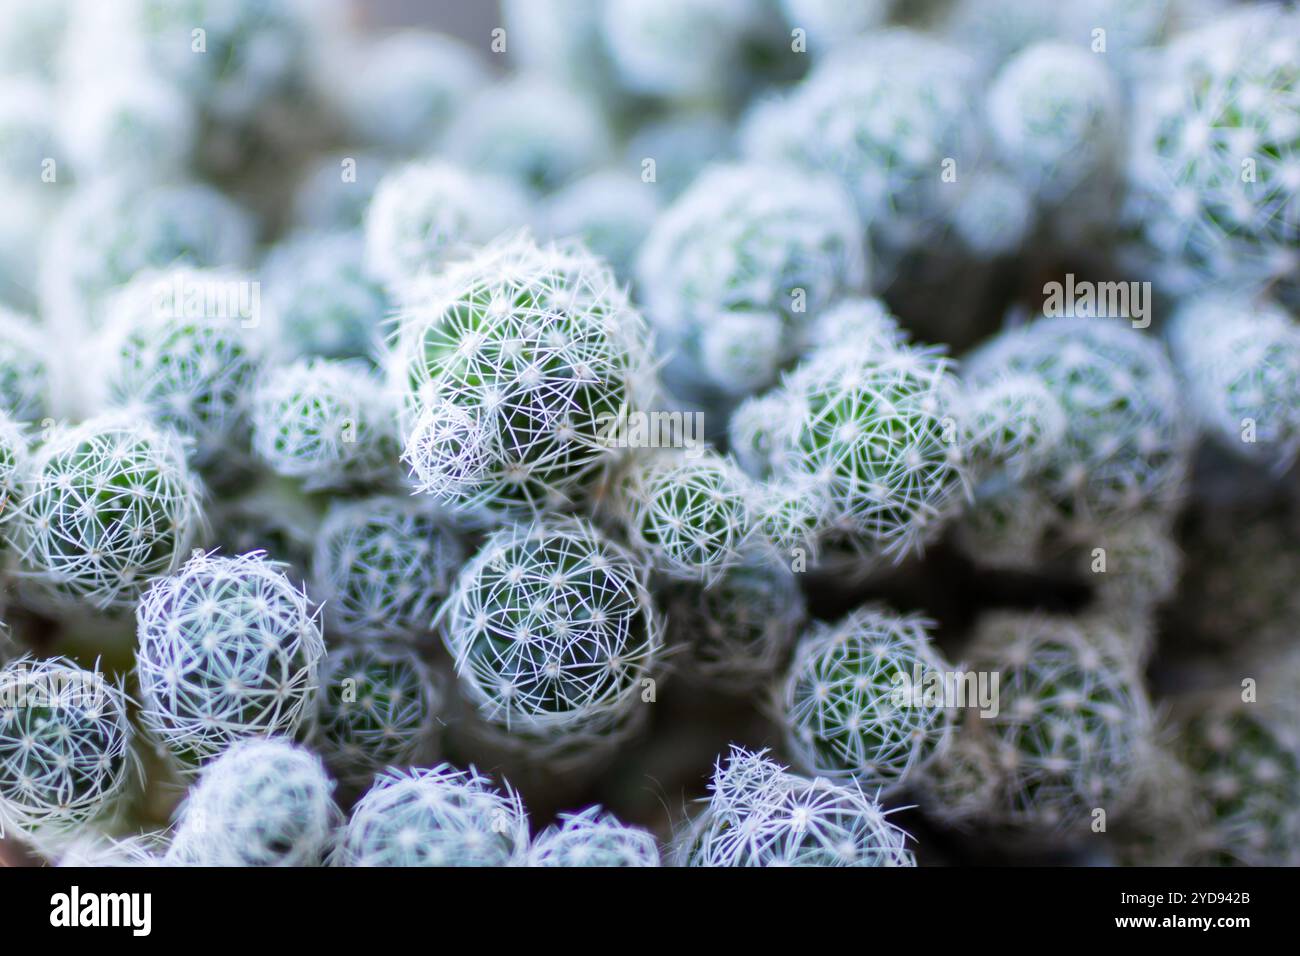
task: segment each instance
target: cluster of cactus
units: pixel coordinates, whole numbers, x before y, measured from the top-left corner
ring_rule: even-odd
[[[1300,557],[1300,285],[1300,13],[1271,3],[996,0],[503,0],[498,21],[463,39],[420,27],[367,32],[331,0],[0,0],[0,810],[0,865],[25,852],[63,866],[894,866],[937,861],[1295,864],[1300,853]]]

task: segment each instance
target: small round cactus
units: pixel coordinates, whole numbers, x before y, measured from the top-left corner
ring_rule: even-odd
[[[293,735],[301,725],[318,683],[318,669],[325,650],[317,613],[304,593],[293,586],[276,564],[257,552],[235,557],[222,557],[196,553],[176,575],[157,579],[142,598],[136,612],[138,639],[136,671],[142,697],[142,718],[146,726],[186,765],[204,762],[245,737]]]
[[[1300,325],[1274,304],[1256,305],[1221,295],[1207,295],[1185,301],[1173,317],[1168,332],[1172,354],[1185,383],[1199,424],[1216,442],[1245,459],[1263,461],[1282,474],[1300,456]]]
[[[109,299],[101,349],[106,356],[100,386],[108,402],[137,411],[162,427],[171,428],[187,439],[190,462],[201,471],[235,470],[231,460],[249,445],[248,394],[260,369],[260,349],[251,329],[259,319],[249,291],[253,281],[240,273],[182,269],[166,273],[143,273]]]
[[[661,862],[659,848],[653,836],[644,830],[622,824],[613,815],[594,805],[578,813],[560,815],[559,822],[540,833],[532,843],[528,864],[533,867],[659,867]]]
[[[681,354],[692,372],[719,392],[743,395],[771,384],[781,368],[803,348],[804,327],[838,296],[858,289],[868,278],[860,225],[849,197],[833,178],[777,164],[749,163],[716,166],[708,170],[656,221],[638,258],[637,275],[649,315],[665,347]]]
[[[750,489],[746,478],[733,463],[713,452],[702,450],[697,454],[676,451],[635,456],[614,482],[613,508],[626,531],[628,540],[636,551],[645,556],[654,571],[672,579],[709,583],[739,561],[740,550],[751,532]]]
[[[1094,541],[1085,543],[1080,564],[1096,588],[1095,602],[1101,612],[1120,616],[1120,620],[1130,620],[1133,615],[1155,608],[1172,597],[1178,588],[1182,563],[1182,554],[1169,519],[1158,515],[1139,515],[1098,535]]]
[[[446,867],[526,866],[529,844],[528,821],[522,802],[508,784],[503,794],[473,768],[461,772],[446,763],[430,769],[395,770],[381,776],[355,807],[340,837],[332,863],[339,866],[376,867],[442,866]]]
[[[742,692],[754,690],[770,679],[782,662],[805,619],[805,602],[792,571],[780,560],[753,544],[743,549],[739,561],[707,585],[683,582],[664,591],[668,639],[686,646],[691,660],[680,665],[685,677],[698,679],[701,684]]]
[[[372,359],[382,338],[381,327],[388,310],[388,300],[381,288],[362,268],[364,241],[357,230],[296,233],[275,246],[262,263],[272,330],[272,351],[288,359],[311,355],[342,359]]]
[[[129,608],[151,576],[170,573],[184,560],[203,527],[202,487],[189,469],[181,442],[170,432],[161,431],[132,417],[109,413],[78,426],[57,428],[35,454],[19,509],[21,577],[26,593],[39,602],[61,606],[82,601],[102,610]]]
[[[1066,433],[1067,419],[1059,401],[1044,382],[1036,376],[1009,374],[970,391],[966,408],[962,415],[967,458],[972,471],[977,476],[1001,473],[1018,482],[1037,472],[1047,463]]]
[[[254,453],[276,474],[299,481],[306,490],[313,491],[379,484],[397,474],[396,414],[387,398],[382,381],[361,363],[316,358],[265,370],[252,396],[252,445]]]
[[[646,569],[638,560],[582,521],[575,520],[510,527],[493,534],[462,571],[438,618],[444,641],[455,662],[462,691],[488,721],[505,726],[511,733],[543,739],[599,732],[622,721],[639,700],[642,680],[649,674],[661,649],[660,623],[645,585]]]
[[[811,773],[840,780],[853,780],[865,788],[895,788],[945,749],[952,730],[953,709],[942,693],[947,676],[944,663],[930,642],[932,623],[914,615],[898,615],[882,607],[865,607],[832,626],[818,626],[800,641],[781,690],[780,704],[789,750],[797,765]]]
[[[1046,203],[1060,202],[1090,178],[1105,174],[1114,166],[1120,142],[1123,105],[1120,90],[1103,57],[1080,45],[1047,40],[1020,52],[1001,68],[988,93],[987,109],[993,141],[1005,162],[1028,181],[1034,193]]]
[[[47,857],[56,867],[131,868],[163,866],[167,838],[165,834],[157,832],[121,837],[111,837],[89,830],[59,843]]]
[[[0,305],[0,410],[16,421],[39,421],[45,414],[50,402],[49,365],[39,327],[26,318]]]
[[[1110,814],[1121,813],[1132,799],[1134,775],[1139,753],[1150,732],[1149,707],[1131,661],[1121,659],[1123,637],[1101,618],[1074,619],[1035,614],[1000,612],[981,619],[975,639],[973,667],[999,673],[998,713],[980,722],[989,735],[1000,779],[993,817],[1014,825],[1064,836],[1087,832],[1098,809]]]
[[[340,815],[332,797],[334,787],[318,757],[284,739],[252,739],[239,741],[206,765],[177,812],[176,834],[165,856],[168,865],[223,867],[297,866],[320,865],[330,850],[334,831]]]
[[[365,787],[386,768],[424,764],[433,758],[439,733],[438,717],[443,695],[433,675],[412,649],[349,644],[331,650],[322,669],[308,740],[343,784],[354,787]]]
[[[85,670],[65,658],[34,659],[23,656],[0,669],[0,831],[9,825],[32,835],[65,834],[112,812],[140,774],[134,750],[125,694],[97,670]]]
[[[19,426],[0,410],[0,553],[4,552],[15,531],[10,524],[13,520],[19,504],[19,499],[25,479],[29,453],[27,440]]]
[[[889,821],[885,812],[854,785],[840,786],[822,778],[811,780],[793,774],[766,757],[766,752],[753,753],[733,746],[725,765],[718,761],[710,788],[713,794],[691,828],[679,838],[677,857],[680,865],[701,867],[844,866],[890,867],[916,865],[913,855],[906,845],[910,835]]]
[[[456,507],[522,516],[564,506],[588,493],[602,466],[620,453],[609,439],[610,430],[627,410],[639,407],[648,384],[649,352],[645,327],[605,265],[578,247],[538,246],[525,236],[494,243],[470,260],[451,267],[430,293],[406,304],[401,316],[390,384],[403,395],[407,462],[421,486],[439,490]],[[435,438],[449,429],[455,439],[449,443]],[[450,482],[438,480],[444,469],[450,469]]]
[[[452,581],[464,560],[464,551],[455,533],[426,502],[404,498],[380,497],[355,501],[339,501],[332,505],[319,530],[312,565],[313,594],[323,603],[327,620],[340,634],[363,641],[391,638],[413,640],[428,632],[437,606],[450,590]]]
[[[433,273],[474,245],[492,240],[527,218],[529,200],[518,185],[506,178],[472,172],[445,161],[429,161],[404,166],[387,175],[376,189],[365,219],[365,264],[371,275],[397,288],[425,274]]]
[[[954,734],[949,746],[917,774],[915,783],[922,796],[919,802],[926,813],[947,827],[967,828],[990,816],[998,798],[999,777],[990,742],[984,733],[978,715],[970,714],[954,728]]]

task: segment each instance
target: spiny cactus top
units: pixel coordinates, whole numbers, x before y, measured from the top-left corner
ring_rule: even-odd
[[[710,582],[739,561],[740,551],[752,529],[750,510],[751,490],[748,480],[732,462],[708,450],[697,454],[669,451],[634,456],[615,481],[612,504],[634,550],[645,556],[653,569],[671,579]]]
[[[399,474],[396,415],[380,380],[364,363],[316,358],[265,369],[252,397],[253,452],[277,474],[300,481],[305,490],[312,491],[381,484]]]
[[[461,40],[431,31],[408,29],[374,40],[344,54],[340,72],[350,78],[348,83],[331,83],[328,91],[338,97],[345,121],[357,140],[402,155],[418,154],[436,147],[454,115],[458,104],[488,82],[488,72],[476,51]]]
[[[966,434],[966,454],[976,480],[1003,473],[1014,481],[1021,481],[1043,469],[1066,434],[1067,419],[1059,401],[1043,380],[1033,375],[1019,375],[1011,373],[991,380],[981,387],[969,390],[961,424]]]
[[[254,736],[291,735],[300,727],[318,683],[318,668],[325,651],[316,611],[304,593],[294,587],[277,565],[257,551],[233,558],[196,553],[176,575],[156,579],[138,604],[136,670],[142,697],[142,720],[184,764],[203,762],[241,739]]]
[[[446,596],[464,559],[464,551],[454,531],[428,502],[406,498],[379,497],[357,501],[339,501],[332,505],[318,533],[312,565],[313,594],[324,604],[326,616],[338,633],[361,640],[414,639],[429,632],[438,603]]]
[[[1120,144],[1123,105],[1119,88],[1110,71],[1105,58],[1076,43],[1042,42],[1021,51],[1001,68],[989,91],[987,105],[994,142],[1008,166],[1028,179],[1035,193],[1046,202],[1058,202],[1091,177],[1107,172],[1115,162]]]
[[[456,506],[522,515],[565,505],[586,492],[601,465],[618,453],[608,436],[621,413],[642,405],[649,366],[647,332],[606,266],[578,247],[538,246],[525,236],[493,243],[471,259],[450,268],[425,294],[407,302],[400,319],[391,382],[404,397],[405,457],[418,487],[440,495]],[[430,433],[449,428],[455,439],[430,441]]]
[[[203,525],[201,485],[188,467],[181,442],[169,431],[162,431],[129,416],[109,413],[74,427],[58,427],[35,453],[21,503],[19,547],[22,564],[22,580],[40,601],[60,605],[81,601],[102,609],[130,607],[151,576],[172,572],[188,554]]]
[[[282,738],[241,740],[205,766],[177,813],[176,835],[165,856],[171,865],[232,867],[321,865],[330,850],[335,827],[340,815],[332,797],[334,787],[318,757]]]
[[[640,253],[636,272],[649,315],[668,348],[682,352],[696,374],[723,393],[746,394],[770,384],[780,368],[801,349],[804,326],[838,295],[857,290],[867,279],[862,226],[853,210],[851,198],[833,178],[774,163],[718,165],[704,172],[655,224]]]
[[[476,245],[491,240],[528,218],[529,199],[518,185],[508,178],[469,171],[449,162],[437,160],[404,165],[386,176],[379,184],[365,218],[365,263],[371,275],[397,288],[424,274],[438,272],[447,262]]]
[[[249,393],[260,368],[260,348],[254,328],[259,318],[250,291],[254,281],[242,273],[207,270],[181,269],[158,273],[142,273],[111,297],[101,344],[106,358],[99,385],[108,401],[140,412],[159,425],[171,428],[191,441],[187,449],[192,463],[202,471],[239,456],[240,449],[247,449],[250,436],[248,413]]]
[[[1207,295],[1185,300],[1173,317],[1168,332],[1173,357],[1183,377],[1198,422],[1219,444],[1246,459],[1262,460],[1282,474],[1300,454],[1300,324],[1271,302],[1258,305],[1231,296]]]
[[[440,728],[439,715],[442,708],[442,692],[433,675],[412,649],[349,643],[331,650],[323,667],[308,739],[341,782],[352,787],[366,787],[374,776],[389,767],[419,765],[432,760]]]
[[[681,865],[710,867],[827,866],[915,866],[913,854],[907,847],[908,833],[888,821],[886,813],[855,785],[839,786],[823,778],[810,780],[788,772],[783,766],[766,758],[766,752],[753,753],[733,746],[725,765],[719,760],[710,789],[713,794],[692,827],[679,838],[677,857]]]
[[[797,765],[814,774],[857,781],[865,789],[896,787],[946,747],[955,714],[947,699],[927,693],[947,679],[945,664],[930,642],[931,623],[913,615],[901,616],[882,607],[866,607],[853,612],[835,626],[818,626],[800,641],[781,690],[780,707],[789,749]]]
[[[1013,824],[1069,835],[1088,831],[1098,808],[1109,815],[1122,813],[1133,798],[1132,780],[1139,750],[1150,729],[1149,707],[1131,662],[1120,659],[1122,638],[1101,618],[1076,619],[1000,611],[981,620],[976,634],[973,666],[1000,674],[998,714],[982,722],[993,738],[993,754],[1001,778],[994,816]]]
[[[1061,524],[1085,530],[1139,510],[1169,510],[1180,500],[1187,473],[1191,436],[1171,363],[1158,342],[1112,318],[1064,316],[1039,320],[994,338],[969,359],[965,367],[968,378],[978,386],[1009,372],[1039,376],[1066,412],[1066,429],[1036,481],[1058,507]]]
[[[1260,5],[1217,18],[1212,24],[1174,40],[1163,52],[1163,64],[1134,98],[1136,111],[1131,159],[1129,218],[1153,254],[1148,256],[1166,287],[1180,292],[1212,284],[1266,283],[1272,279],[1293,276],[1300,254],[1300,74],[1300,33],[1295,12],[1275,5]]]
[[[263,264],[271,349],[288,359],[310,354],[333,358],[373,358],[382,339],[381,326],[388,310],[388,301],[378,283],[365,273],[363,266],[363,239],[356,229],[293,234],[272,249]]]
[[[521,800],[507,784],[503,794],[473,768],[461,772],[446,763],[431,769],[394,770],[380,777],[354,808],[342,833],[332,863],[341,866],[526,866],[529,843],[528,820]]]
[[[13,533],[12,526],[6,527],[13,519],[19,504],[19,498],[26,475],[29,451],[26,438],[18,425],[0,410],[0,553],[4,550]]]
[[[645,584],[646,569],[637,559],[584,522],[575,519],[509,527],[494,534],[463,570],[439,615],[444,640],[455,661],[462,690],[485,718],[519,733],[548,737],[598,731],[618,723],[639,701],[642,679],[649,674],[661,647],[660,624]]]
[[[85,670],[65,658],[34,659],[23,656],[0,669],[0,832],[9,826],[31,833],[60,833],[70,831],[110,812],[131,787],[138,773],[125,695],[100,672]]]
[[[609,151],[609,134],[599,113],[587,98],[540,75],[520,74],[492,85],[463,103],[444,139],[446,153],[467,168],[503,176],[539,194],[550,192],[601,162]]]
[[[539,834],[533,842],[529,857],[529,865],[535,867],[659,867],[661,860],[657,842],[648,831],[622,824],[616,817],[596,805],[577,813],[561,814],[558,822]]]
[[[904,248],[922,239],[943,219],[953,182],[943,182],[941,163],[946,158],[963,159],[963,148],[973,145],[971,94],[974,80],[973,65],[964,52],[932,37],[904,29],[880,31],[835,51],[783,100],[763,104],[742,131],[745,153],[759,158],[782,159],[836,175],[855,197],[858,209],[878,243],[890,248]]]
[[[49,371],[40,329],[28,319],[0,305],[0,410],[16,421],[40,421],[49,405]]]

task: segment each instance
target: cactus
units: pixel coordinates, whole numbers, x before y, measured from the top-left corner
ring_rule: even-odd
[[[602,262],[576,247],[538,246],[525,236],[494,244],[445,272],[435,291],[406,307],[401,315],[390,383],[404,396],[405,457],[420,486],[442,494],[454,507],[520,516],[565,506],[587,493],[602,467],[620,453],[608,439],[611,426],[645,400],[649,362],[644,325]],[[437,438],[445,428],[458,438],[449,446]]]
[[[16,513],[26,476],[29,454],[27,440],[19,426],[0,411],[0,554],[7,550],[14,537],[14,529],[11,524]]]
[[[239,740],[255,736],[294,735],[302,724],[318,685],[319,664],[325,652],[317,613],[304,593],[293,586],[276,563],[255,552],[236,557],[222,557],[197,553],[173,576],[156,579],[142,598],[136,612],[138,639],[136,673],[142,697],[141,717],[145,725],[187,768],[212,758]]]
[[[332,504],[319,530],[312,561],[313,592],[324,605],[327,621],[342,634],[365,642],[385,638],[413,640],[428,632],[438,604],[445,598],[465,557],[459,540],[436,511],[422,501],[381,497],[355,501],[340,501]]]
[[[772,163],[718,165],[705,171],[657,220],[638,257],[636,278],[646,297],[646,309],[666,347],[681,353],[688,372],[721,393],[745,395],[771,384],[781,368],[801,351],[806,325],[839,295],[857,290],[868,279],[860,225],[847,194],[832,178]]]
[[[925,699],[931,683],[945,680],[945,664],[930,643],[933,623],[914,615],[900,616],[882,607],[868,607],[856,610],[834,626],[815,626],[799,643],[780,692],[779,708],[789,751],[798,766],[810,773],[841,781],[855,781],[864,788],[896,788],[946,749],[954,719],[948,701]]]
[[[436,622],[454,662],[462,691],[483,717],[522,738],[566,738],[582,733],[599,734],[619,724],[638,703],[643,679],[651,674],[662,645],[660,622],[645,585],[646,570],[639,561],[584,522],[573,519],[505,528],[491,536],[462,571]]]
[[[331,863],[340,866],[526,866],[529,845],[528,822],[521,800],[507,784],[503,794],[473,768],[461,772],[446,763],[430,769],[393,770],[380,777],[354,808],[340,838]]]
[[[275,739],[240,740],[206,765],[177,812],[174,838],[165,855],[169,865],[231,867],[320,865],[329,851],[340,814],[331,796],[334,786],[317,756],[285,740]]]
[[[362,789],[387,767],[419,765],[433,758],[439,732],[438,716],[442,708],[442,692],[433,675],[411,649],[351,644],[331,650],[322,669],[308,740],[342,784]]]
[[[706,807],[689,829],[679,837],[676,853],[679,865],[711,867],[782,866],[915,866],[914,856],[906,845],[910,835],[889,821],[886,812],[854,786],[839,786],[821,778],[810,780],[787,772],[785,768],[767,758],[765,751],[755,753],[733,746],[726,764],[717,763]]]
[[[653,836],[644,830],[623,825],[612,815],[594,806],[580,812],[560,815],[559,822],[540,833],[532,843],[528,865],[535,867],[659,867],[661,862],[659,848]]]
[[[104,611],[130,607],[151,576],[171,573],[186,556],[203,526],[202,487],[187,465],[181,442],[173,435],[131,417],[110,412],[75,427],[58,427],[35,453],[19,509],[18,549],[22,567],[20,578],[26,595],[39,603],[59,607],[84,603]]]
[[[266,368],[252,396],[252,445],[254,453],[276,474],[297,480],[305,490],[314,491],[381,484],[396,476],[398,455],[395,415],[380,379],[361,363],[313,359],[298,361],[282,368]]]
[[[1037,473],[1048,463],[1065,436],[1067,419],[1059,401],[1042,380],[1032,375],[1007,374],[971,391],[962,416],[967,457],[973,473],[979,476],[1004,474],[1017,484]]]
[[[0,305],[0,410],[16,421],[38,421],[45,415],[50,403],[49,365],[39,328],[28,319]]]
[[[140,776],[125,695],[98,670],[85,670],[65,658],[35,659],[23,656],[0,668],[0,831],[10,827],[36,837],[65,835],[114,812]]]
[[[527,217],[529,201],[519,186],[504,177],[475,173],[441,160],[406,165],[388,174],[377,186],[365,219],[365,264],[371,275],[397,288],[427,273],[434,273],[473,245],[490,241]]]

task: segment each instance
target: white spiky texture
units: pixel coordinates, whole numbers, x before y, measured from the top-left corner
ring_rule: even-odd
[[[779,705],[789,751],[799,767],[810,773],[843,781],[851,779],[867,789],[896,788],[945,749],[952,730],[953,712],[943,699],[925,696],[930,685],[945,678],[946,666],[930,641],[933,623],[915,615],[900,615],[880,606],[860,608],[833,626],[819,625],[801,639],[780,691]]]
[[[1003,159],[1045,203],[1059,202],[1087,180],[1106,173],[1116,161],[1123,125],[1121,92],[1105,58],[1078,44],[1047,40],[1026,48],[1002,66],[987,94],[987,109],[993,142]]]
[[[761,0],[611,0],[603,5],[602,32],[621,80],[635,94],[688,99],[714,93],[724,79],[735,76],[743,65],[743,52],[761,31],[768,13]]]
[[[915,865],[915,858],[906,845],[910,835],[887,819],[887,813],[855,785],[840,786],[824,778],[809,779],[793,774],[766,757],[766,751],[751,753],[733,745],[725,765],[717,762],[707,804],[690,829],[679,837],[677,860],[680,865],[703,867],[852,866],[882,867]]]
[[[686,676],[706,686],[723,688],[737,693],[754,690],[772,678],[803,624],[806,610],[805,601],[792,571],[784,562],[754,545],[742,549],[740,560],[707,585],[696,583],[681,583],[662,592],[669,641],[687,646],[690,660],[680,665]]]
[[[819,556],[825,545],[843,529],[842,520],[833,518],[833,508],[824,483],[807,475],[759,485],[756,490],[753,507],[755,528],[760,540],[770,547],[775,557],[802,572],[810,567],[818,566]]]
[[[603,467],[621,452],[608,439],[608,431],[623,412],[641,407],[648,392],[649,349],[644,324],[605,264],[577,246],[537,245],[525,235],[497,242],[449,270],[421,296],[408,299],[400,318],[390,383],[403,397],[405,457],[420,490],[431,492],[457,507],[524,516],[568,505],[585,495]]]
[[[863,231],[848,195],[834,178],[775,163],[717,165],[706,172],[658,218],[638,256],[637,275],[649,315],[665,348],[674,350],[706,384],[725,393],[742,395],[771,384],[780,368],[802,349],[805,326],[838,296],[859,289],[869,274],[862,244]]]
[[[561,814],[557,823],[549,827],[534,839],[529,856],[529,865],[533,867],[658,867],[661,863],[659,847],[653,835],[642,829],[622,824],[616,817],[596,805],[579,812]]]
[[[943,183],[940,173],[943,159],[960,157],[972,145],[974,66],[965,52],[931,36],[900,28],[876,32],[842,47],[820,62],[808,77],[781,100],[765,103],[742,128],[743,151],[751,157],[788,160],[805,168],[834,174],[855,198],[859,213],[880,250],[906,248],[926,238],[944,219],[953,182]]]
[[[38,421],[45,415],[50,403],[50,382],[45,343],[40,328],[28,318],[0,305],[0,410],[16,421]]]
[[[961,418],[965,432],[966,452],[973,473],[977,478],[1002,473],[1018,483],[1042,469],[1066,435],[1067,419],[1059,401],[1042,380],[1034,375],[1007,374],[969,392]]]
[[[1300,863],[1300,744],[1293,726],[1254,703],[1243,704],[1236,689],[1219,700],[1207,703],[1183,725],[1178,745],[1180,754],[1195,774],[1195,787],[1202,800],[1208,804],[1211,820],[1208,828],[1199,835],[1200,862],[1282,866],[1294,866]]]
[[[504,176],[539,194],[549,192],[599,164],[610,151],[609,133],[595,105],[585,97],[545,77],[524,72],[501,81],[463,103],[444,140],[446,153],[469,169]]]
[[[21,578],[35,600],[59,607],[83,602],[101,610],[127,608],[133,603],[151,576],[171,573],[184,560],[204,526],[202,486],[188,466],[182,444],[170,431],[161,431],[133,417],[110,413],[74,427],[58,427],[36,451],[19,509]]]
[[[712,451],[702,449],[695,453],[673,450],[634,456],[614,483],[612,508],[625,530],[630,545],[647,559],[653,570],[671,579],[710,583],[740,560],[740,551],[752,531],[750,483],[734,463]]]
[[[167,842],[166,835],[156,832],[120,837],[111,837],[92,831],[84,830],[60,845],[50,855],[50,862],[57,867],[96,868],[133,868],[163,866],[165,861],[163,855]]]
[[[34,835],[62,835],[113,812],[140,774],[124,693],[97,669],[87,670],[62,657],[37,660],[23,656],[0,669],[0,831],[8,827]]]
[[[1181,500],[1189,464],[1191,433],[1172,364],[1159,342],[1113,318],[1065,316],[1041,319],[991,339],[965,363],[968,380],[977,387],[1008,373],[1038,376],[1061,405],[1066,421],[1065,433],[1035,480],[1059,510],[1059,523],[1074,533],[1141,511],[1168,512]]]
[[[356,788],[366,787],[374,776],[387,768],[426,764],[435,756],[440,730],[439,717],[444,699],[433,674],[412,649],[402,647],[350,643],[330,650],[323,668],[308,740],[341,782]]]
[[[1110,815],[1122,813],[1133,798],[1136,758],[1150,732],[1149,705],[1131,662],[1118,657],[1125,639],[1101,618],[1071,618],[1019,612],[999,612],[984,616],[976,630],[972,669],[999,673],[998,715],[982,720],[982,728],[990,734],[1000,782],[993,816],[1013,825],[1066,836],[1089,832],[1097,808]]]
[[[572,182],[549,196],[538,212],[545,234],[557,239],[576,237],[609,263],[620,278],[631,278],[637,251],[658,217],[660,210],[657,182],[646,182],[641,177],[610,167],[590,174]]]
[[[1129,165],[1130,197],[1127,216],[1147,248],[1139,258],[1152,267],[1166,289],[1180,293],[1214,284],[1261,284],[1293,276],[1300,257],[1300,39],[1296,12],[1274,4],[1227,12],[1204,27],[1175,40],[1164,50],[1162,62],[1134,98],[1136,112]]]
[[[444,641],[454,660],[461,690],[486,720],[505,727],[513,734],[540,739],[597,736],[623,722],[639,704],[642,679],[650,674],[662,647],[661,626],[646,586],[647,569],[638,559],[584,522],[576,519],[510,527],[493,534],[463,570],[438,617]]]
[[[339,841],[333,864],[341,866],[444,866],[461,867],[526,865],[529,844],[528,821],[521,799],[506,783],[504,793],[474,769],[460,771],[446,763],[430,769],[394,770],[380,777],[354,808]]]
[[[94,322],[105,294],[145,270],[185,265],[200,268],[241,265],[249,259],[253,243],[253,225],[248,214],[210,186],[195,184],[138,186],[120,178],[94,180],[77,188],[63,206],[47,240],[41,276],[46,308],[53,312],[50,321]]]
[[[1171,350],[1184,382],[1199,424],[1217,443],[1244,459],[1262,461],[1280,473],[1286,471],[1300,453],[1300,325],[1273,303],[1256,304],[1229,296],[1212,294],[1185,301],[1172,318],[1168,333]]]
[[[358,141],[402,155],[418,154],[436,147],[460,103],[488,82],[488,72],[476,50],[456,38],[430,31],[407,29],[359,45],[345,53],[339,71],[351,79],[346,83],[328,83],[329,92],[338,97],[344,120]]]
[[[863,347],[819,350],[789,374],[772,394],[771,405],[783,409],[765,440],[732,432],[741,447],[770,446],[774,482],[810,480],[819,483],[829,506],[828,520],[864,557],[883,556],[896,560],[919,551],[936,536],[966,493],[967,478],[959,432],[950,409],[956,386],[949,361],[936,349],[901,346],[894,348]]]
[[[0,410],[0,553],[7,549],[15,534],[12,524],[16,515],[23,486],[26,480],[30,454],[27,439],[20,427]]]
[[[252,396],[252,447],[256,455],[277,474],[300,481],[305,490],[314,491],[380,483],[396,472],[399,450],[395,411],[380,380],[364,363],[315,358],[265,370]]]
[[[273,738],[238,741],[205,766],[176,814],[175,837],[165,856],[169,865],[220,867],[307,866],[321,864],[329,852],[340,814],[333,798],[334,785],[317,755],[286,740]]]
[[[199,118],[194,105],[179,88],[147,68],[128,65],[120,69],[97,73],[94,82],[65,83],[64,97],[56,114],[60,145],[77,175],[86,179],[125,172],[140,181],[173,177],[184,171],[198,140]]]
[[[142,598],[136,612],[137,632],[136,672],[142,697],[142,721],[185,765],[202,763],[245,737],[293,735],[301,725],[317,687],[320,662],[325,652],[318,615],[305,593],[293,586],[277,564],[254,552],[233,558],[198,553],[174,575],[157,579]]]
[[[889,310],[887,304],[878,298],[849,296],[840,299],[818,312],[812,319],[807,332],[805,344],[809,350],[842,348],[846,343],[851,343],[855,349],[884,351],[907,343],[907,335],[902,329],[898,319]]]
[[[161,427],[173,429],[187,440],[191,464],[206,472],[219,464],[223,469],[240,459],[240,450],[248,447],[251,431],[248,415],[249,394],[261,366],[261,352],[254,328],[259,319],[250,292],[254,280],[242,273],[211,270],[181,269],[141,274],[109,298],[98,350],[104,358],[97,385],[107,402],[137,411]]]
[[[379,497],[355,501],[339,501],[332,504],[319,530],[312,562],[313,595],[322,602],[332,631],[363,641],[386,639],[413,640],[429,632],[437,605],[445,598],[464,559],[464,550],[454,531],[426,501],[392,497]]]
[[[530,202],[519,186],[503,176],[478,173],[440,159],[405,165],[385,176],[375,191],[365,219],[365,267],[375,277],[397,288],[427,273],[436,272],[449,261],[527,220]]]
[[[315,355],[331,358],[372,358],[382,337],[381,326],[390,306],[382,288],[362,268],[364,242],[358,230],[304,231],[286,238],[269,252],[263,263],[262,272],[266,288],[269,318],[273,322],[272,349],[286,358]]]

